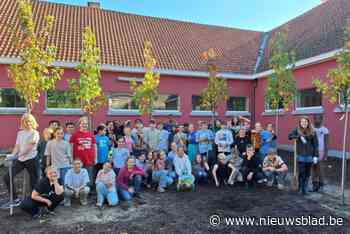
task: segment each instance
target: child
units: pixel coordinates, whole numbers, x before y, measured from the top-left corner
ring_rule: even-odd
[[[165,188],[169,186],[173,183],[173,178],[170,176],[169,172],[165,169],[166,161],[165,157],[165,153],[161,151],[158,155],[157,159],[155,161],[153,169],[152,178],[154,181],[158,182],[158,192],[165,192]]]
[[[203,160],[200,154],[197,154],[194,161],[192,168],[193,174],[195,177],[196,184],[197,183],[207,183],[210,169],[206,161]]]
[[[198,142],[196,140],[196,132],[193,124],[189,124],[188,130],[189,130],[187,137],[188,141],[188,155],[191,162],[192,163],[194,162],[198,152]]]
[[[53,136],[53,130],[50,128],[46,128],[43,130],[42,137],[38,144],[38,149],[37,147],[38,153],[38,157],[37,159],[39,163],[39,167],[41,167],[42,178],[43,177],[45,177],[45,169],[48,165],[47,164],[47,159],[45,155],[46,146],[48,141],[52,140]],[[40,173],[39,174],[40,176]]]
[[[141,185],[142,181],[142,177],[145,176],[145,172],[141,169],[136,166],[134,157],[128,157],[125,166],[121,168],[117,177],[117,184],[118,192],[120,195],[122,200],[128,201],[132,199],[133,195],[139,197],[140,195]]]
[[[72,159],[71,150],[70,146],[68,142],[64,141],[63,136],[64,138],[64,131],[62,127],[59,127],[55,129],[54,134],[54,139],[48,142],[46,147],[45,154],[46,158],[47,156],[47,166],[52,166],[58,169],[58,176],[62,181],[64,183],[65,176],[67,172],[71,167]]]
[[[115,144],[112,150],[112,154],[113,168],[115,172],[116,176],[118,176],[119,170],[125,166],[126,161],[129,156],[129,150],[126,148],[123,136],[118,136],[116,146]]]
[[[231,178],[229,178],[229,181],[232,186],[236,181],[242,182],[243,180],[242,175],[240,171],[241,165],[243,160],[242,158],[237,155],[239,155],[238,151],[234,148],[232,150],[232,156],[230,160],[229,161],[229,165],[230,163],[233,167],[231,175]]]
[[[144,153],[142,153],[136,161],[136,166],[137,166],[142,169],[145,173],[144,179],[143,181],[147,188],[151,188],[152,180],[152,170],[154,162],[152,153],[149,153],[147,159]]]
[[[282,159],[278,156],[276,151],[274,148],[270,148],[268,152],[267,157],[265,157],[263,164],[263,169],[264,173],[267,178],[267,185],[272,187],[276,179],[278,189],[282,190],[284,189],[285,179],[288,172],[288,168],[287,166]]]
[[[227,184],[233,185],[232,178],[233,178],[233,174],[235,171],[233,165],[229,163],[226,159],[226,155],[222,153],[221,152],[218,156],[218,161],[213,167],[212,172],[215,183],[215,184],[218,188],[220,185]]]
[[[103,125],[101,125],[97,127],[97,135],[95,136],[97,148],[97,162],[95,166],[96,175],[100,169],[102,169],[104,162],[105,164],[108,160],[109,152],[111,144],[109,139],[106,135],[106,127]]]
[[[97,175],[96,181],[97,201],[96,206],[100,208],[104,207],[103,206],[104,200],[107,199],[109,206],[114,206],[118,204],[119,200],[118,195],[116,189],[116,176],[113,170],[112,171],[112,167],[111,163],[107,162],[103,165],[103,169],[100,170]]]
[[[92,183],[93,179],[93,170],[97,157],[97,151],[96,140],[93,134],[88,130],[89,128],[89,122],[87,117],[81,117],[79,120],[79,130],[73,134],[71,138],[70,137],[70,141],[73,151],[73,155],[74,159],[78,158],[82,161],[84,168],[86,168],[89,174],[90,179],[90,183]]]
[[[248,145],[247,148],[246,153],[244,156],[243,161],[241,167],[241,171],[243,178],[243,179],[247,186],[247,188],[249,188],[255,183],[253,182],[261,183],[263,180],[264,176],[262,172],[261,162],[260,161],[259,157],[255,154],[254,147],[253,145]]]
[[[64,136],[64,140],[68,142],[69,142],[72,135],[74,134],[75,130],[75,124],[71,122],[67,122],[65,125],[66,127],[66,131]]]
[[[195,179],[193,175],[192,174],[192,170],[190,161],[185,153],[185,151],[184,147],[180,146],[181,147],[178,147],[177,155],[174,160],[174,165],[176,173],[176,174],[178,178],[177,190],[180,191],[194,189],[194,183]]]

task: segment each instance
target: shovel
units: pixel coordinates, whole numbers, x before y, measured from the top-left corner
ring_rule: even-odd
[[[297,170],[297,154],[296,145],[296,141],[294,141],[294,150],[293,165],[294,163],[293,168],[293,175],[291,179],[291,190],[297,192],[299,189],[298,181]]]

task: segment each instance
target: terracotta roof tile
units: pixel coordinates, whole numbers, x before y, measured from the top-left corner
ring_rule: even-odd
[[[283,26],[288,25],[289,30],[287,46],[295,51],[297,56],[297,60],[299,60],[311,57],[337,49],[341,48],[343,45],[343,32],[347,19],[350,15],[350,0],[329,0],[300,16],[275,29],[270,32],[270,40],[272,39],[274,34],[280,30]],[[264,59],[259,69],[260,71],[267,70],[269,66],[268,67],[269,48],[266,48],[265,52]]]
[[[201,53],[213,47],[219,56],[221,69],[228,72],[251,73],[255,64],[259,41],[261,33],[259,32],[199,24],[135,15],[100,9],[34,1],[33,9],[35,22],[38,26],[42,25],[44,16],[49,14],[55,17],[54,29],[50,42],[58,47],[57,59],[64,61],[79,61],[82,36],[82,32],[85,26],[91,26],[97,37],[97,43],[101,50],[103,64],[136,67],[143,67],[143,49],[144,41],[149,40],[153,43],[154,52],[157,59],[159,68],[168,69],[198,71],[207,70],[201,59]],[[16,7],[16,0],[1,0],[0,5],[0,56],[16,56],[18,52],[10,43],[9,28],[14,24],[18,27]]]

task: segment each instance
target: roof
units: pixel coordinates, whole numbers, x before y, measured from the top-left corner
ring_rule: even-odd
[[[102,64],[116,65],[130,67],[143,67],[143,48],[145,40],[150,40],[153,45],[153,50],[158,63],[156,68],[165,69],[191,71],[206,71],[207,69],[200,55],[211,47],[215,50],[220,60],[222,60],[220,70],[224,72],[235,72],[245,74],[251,73],[255,65],[259,45],[255,42],[259,42],[260,32],[223,27],[191,23],[159,18],[142,16],[95,8],[36,1],[34,1],[33,12],[35,22],[40,26],[43,22],[43,18],[47,15],[53,15],[55,20],[51,42],[58,48],[57,60],[64,61],[79,61],[82,41],[82,34],[84,27],[91,26],[96,35],[98,46],[101,50]],[[9,26],[18,24],[15,0],[1,0],[0,5],[0,56],[11,57],[16,57],[18,52],[10,43]],[[234,52],[236,47],[238,52],[244,48],[244,53]]]
[[[101,9],[37,1],[34,0],[33,10],[35,23],[39,26],[43,24],[43,20],[46,15],[52,15],[56,18],[50,42],[58,47],[57,60],[67,62],[78,62],[80,58],[80,50],[82,46],[82,34],[84,27],[91,26],[96,35],[98,46],[101,50],[102,64],[115,65],[122,67],[143,67],[143,50],[144,42],[149,39],[152,43],[155,56],[158,62],[157,68],[182,71],[206,71],[207,69],[201,58],[201,53],[212,47],[218,55],[217,60],[220,72],[225,72],[241,74],[250,74],[270,69],[268,65],[269,50],[268,46],[259,51],[265,33],[254,31],[199,24],[145,16],[136,15]],[[274,34],[287,24],[289,29],[287,45],[289,49],[294,49],[297,55],[297,60],[308,58],[337,49],[342,47],[343,28],[350,13],[350,0],[329,0],[300,16],[269,32],[271,41]],[[18,51],[11,43],[10,31],[19,27],[15,0],[0,0],[0,57],[17,57]],[[255,68],[260,52],[263,56],[257,70]]]
[[[270,32],[270,42],[275,34],[285,26],[288,26],[288,31],[287,49],[296,51],[296,60],[306,59],[314,56],[335,50],[343,47],[343,41],[344,27],[350,14],[350,0],[330,0],[320,5],[300,16],[275,29]],[[260,66],[258,71],[269,70],[269,47],[267,46],[264,53],[264,58]]]

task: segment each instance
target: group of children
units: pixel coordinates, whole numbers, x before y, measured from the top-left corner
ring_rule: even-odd
[[[111,206],[117,205],[120,200],[130,200],[134,197],[140,197],[140,193],[143,189],[155,187],[159,192],[165,192],[168,187],[176,182],[176,188],[180,191],[194,189],[195,183],[207,183],[211,179],[215,182],[215,186],[232,185],[237,182],[244,182],[248,188],[255,183],[265,183],[269,186],[277,185],[278,189],[283,189],[288,168],[276,151],[276,136],[270,123],[264,130],[260,123],[256,123],[254,129],[250,129],[250,121],[242,117],[236,118],[224,124],[217,120],[211,127],[205,122],[200,122],[197,130],[193,124],[177,125],[172,121],[157,124],[152,119],[148,127],[144,127],[142,121],[138,119],[132,128],[130,120],[123,123],[109,121],[105,124],[99,125],[94,133],[89,130],[88,118],[84,117],[79,119],[77,131],[74,123],[68,122],[63,130],[58,121],[51,121],[48,128],[44,129],[41,140],[37,131],[38,124],[31,114],[25,114],[21,120],[21,130],[18,134],[16,142],[12,155],[15,159],[11,170],[14,176],[25,168],[29,171],[32,190],[31,196],[20,202],[13,190],[14,200],[26,211],[35,216],[41,215],[42,211],[51,212],[62,200],[65,206],[70,206],[73,198],[79,199],[82,205],[87,205],[89,192],[96,190],[97,196],[96,206],[103,207],[106,202]],[[308,178],[308,154],[313,156],[317,154],[301,145],[297,153],[302,157],[307,158],[306,164],[298,164],[305,171],[300,178],[301,191],[305,193],[305,182]],[[302,119],[298,128],[291,133],[290,138],[297,139],[301,137],[314,140],[313,132],[303,131]],[[9,175],[5,175],[5,182],[9,189]]]

